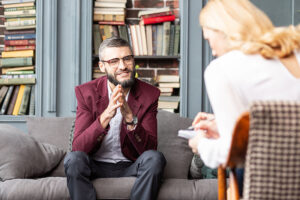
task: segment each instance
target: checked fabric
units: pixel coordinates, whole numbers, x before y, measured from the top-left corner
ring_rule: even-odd
[[[300,102],[290,101],[259,101],[253,103],[250,109],[250,126],[249,139],[246,159],[244,185],[243,200],[296,200],[300,199]]]

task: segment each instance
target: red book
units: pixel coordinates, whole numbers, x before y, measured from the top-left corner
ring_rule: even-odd
[[[5,40],[4,42],[5,46],[19,46],[23,45],[21,46],[31,45],[35,45],[35,39],[30,39],[26,40]]]
[[[11,51],[26,50],[35,50],[35,45],[31,45],[29,46],[5,46],[4,51]]]
[[[125,22],[123,21],[98,21],[98,24],[111,25],[125,25]]]
[[[156,13],[144,15],[141,16],[142,19],[147,18],[157,17],[162,16],[173,15],[173,12],[171,11],[168,11],[164,12]]]
[[[168,21],[174,21],[175,19],[175,15],[170,15],[166,16],[161,16],[149,18],[145,18],[141,20],[141,23],[145,25],[149,24],[153,24],[160,23]]]

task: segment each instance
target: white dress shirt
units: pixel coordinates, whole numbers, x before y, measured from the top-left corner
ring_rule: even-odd
[[[97,161],[112,163],[116,163],[121,161],[125,161],[132,162],[124,156],[121,150],[120,135],[121,128],[121,124],[123,119],[120,109],[121,108],[118,108],[116,114],[111,120],[109,124],[110,128],[106,136],[105,136],[99,149],[93,156],[93,159]],[[109,82],[107,82],[108,94],[110,100],[112,92],[110,87],[109,86]],[[128,100],[129,92],[131,91],[129,91],[126,96],[126,101]]]
[[[228,53],[218,58],[210,63],[205,72],[205,81],[208,94],[215,115],[220,137],[217,139],[202,139],[198,146],[198,150],[203,160],[207,166],[214,168],[225,162],[229,151],[234,126],[238,117],[244,112],[248,110],[251,103],[256,100],[296,100],[300,101],[300,79],[294,77],[278,59],[265,59],[260,55],[248,55],[236,50]],[[300,56],[299,52],[295,52],[299,64],[300,62]]]

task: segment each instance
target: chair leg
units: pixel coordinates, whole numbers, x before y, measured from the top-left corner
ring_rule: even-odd
[[[229,190],[228,195],[229,195],[227,199],[230,200],[239,200],[239,195],[238,184],[236,176],[234,172],[235,171],[230,170],[229,179]]]
[[[226,183],[226,169],[221,166],[219,166],[218,169],[218,200],[226,200],[226,186],[227,188]]]

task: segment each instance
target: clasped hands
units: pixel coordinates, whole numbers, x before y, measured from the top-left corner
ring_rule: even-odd
[[[195,131],[200,130],[204,131],[204,137],[214,139],[219,138],[219,134],[214,116],[213,114],[203,112],[199,112],[195,118],[194,119],[192,125]],[[189,139],[189,145],[191,148],[192,149],[193,153],[198,154],[198,145],[203,136],[202,134],[197,134],[196,136],[191,139]]]
[[[133,114],[125,98],[125,95],[124,90],[121,85],[117,85],[113,90],[111,95],[109,103],[107,107],[101,115],[100,118],[100,123],[104,129],[105,128],[106,128],[110,121],[116,114],[118,108],[120,108],[121,113],[125,122],[131,122],[133,119]]]

